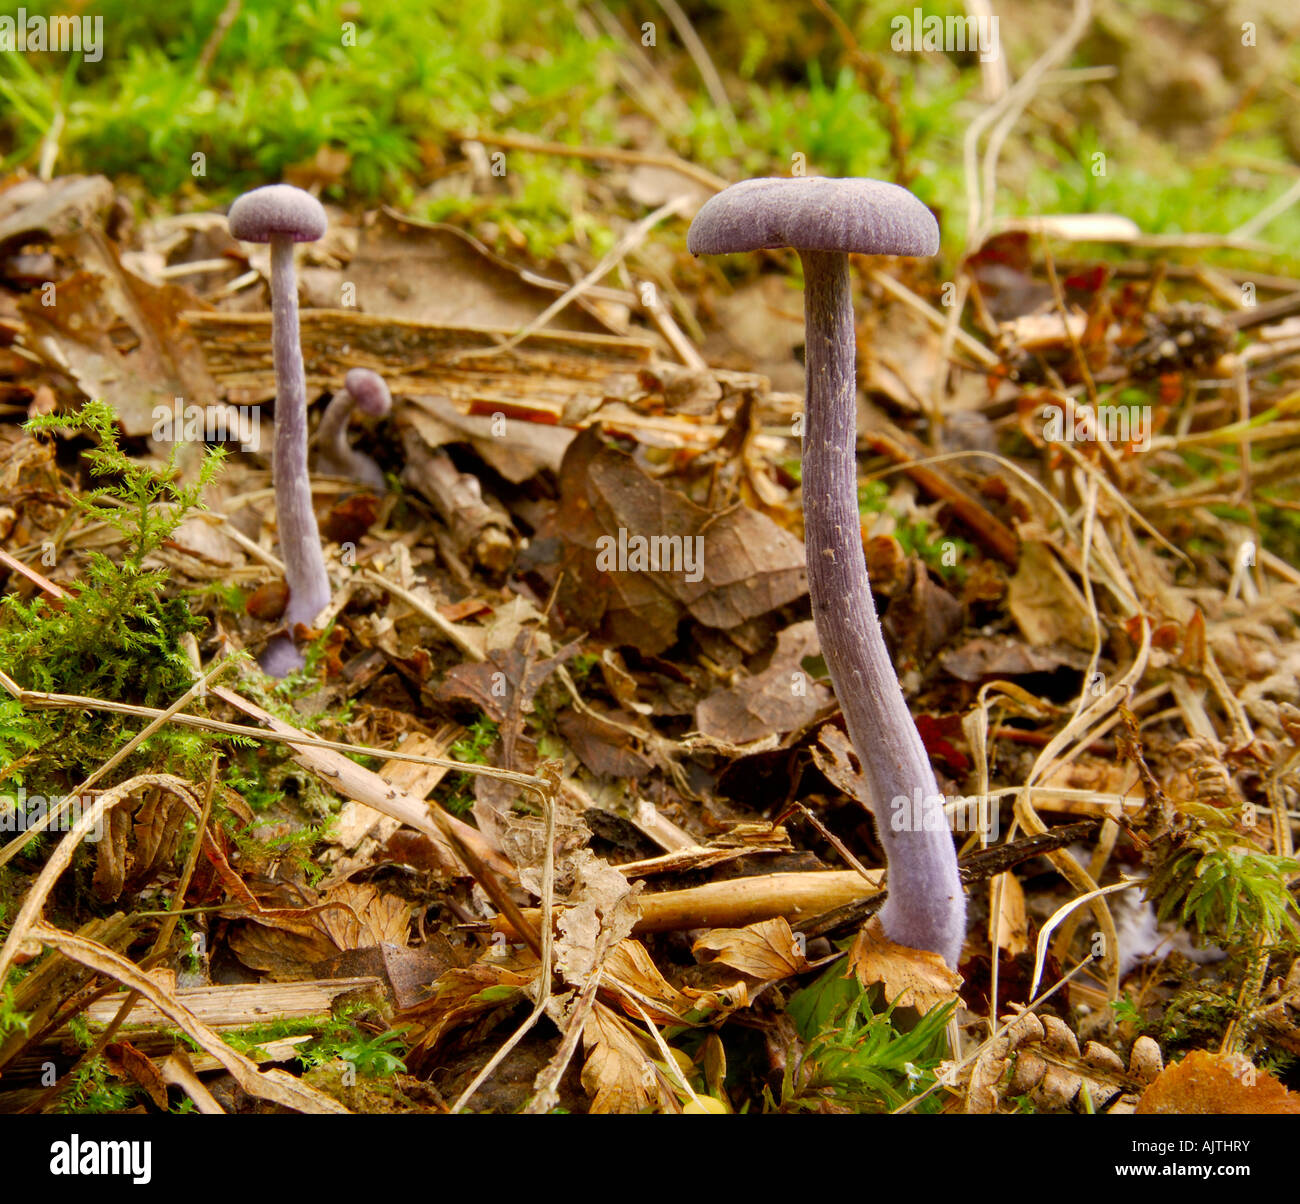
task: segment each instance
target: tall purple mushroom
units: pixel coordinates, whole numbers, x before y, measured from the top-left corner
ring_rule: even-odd
[[[279,539],[289,593],[284,619],[289,634],[272,639],[262,655],[262,667],[270,676],[281,677],[303,666],[303,657],[292,637],[297,623],[310,625],[329,601],[331,591],[312,502],[307,462],[307,403],[300,337],[294,261],[294,243],[321,239],[328,223],[321,203],[305,191],[286,185],[270,185],[252,190],[234,201],[227,219],[232,236],[243,241],[269,243],[271,259],[272,340],[277,392],[273,473]]]
[[[857,498],[856,423],[856,344],[848,262],[848,253],[930,256],[939,249],[937,220],[914,195],[895,185],[867,179],[775,178],[746,181],[725,189],[701,207],[688,232],[688,249],[694,254],[725,254],[789,246],[801,254],[805,284],[807,394],[802,475],[810,598],[824,658],[870,790],[872,811],[888,861],[888,899],[880,915],[886,935],[894,942],[940,954],[951,967],[957,964],[965,932],[965,905],[952,837],[944,818],[935,776],[904,697],[881,632],[866,571]]]
[[[344,389],[335,394],[322,417],[318,432],[318,469],[346,477],[379,490],[387,488],[383,472],[372,458],[354,449],[347,440],[348,421],[354,408],[373,417],[384,417],[391,408],[391,395],[385,380],[371,369],[353,367],[345,376]]]

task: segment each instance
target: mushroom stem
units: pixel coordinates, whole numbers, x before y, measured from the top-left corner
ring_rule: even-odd
[[[347,375],[343,389],[335,393],[326,408],[317,430],[318,468],[324,472],[335,472],[365,486],[381,491],[387,488],[382,469],[371,457],[353,448],[348,441],[348,423],[355,408],[376,417],[381,417],[391,409],[391,398],[386,385],[378,375],[366,369],[353,369]]]
[[[273,474],[280,546],[285,565],[289,597],[284,616],[289,635],[277,637],[268,644],[262,659],[263,670],[274,677],[303,667],[304,659],[291,637],[298,622],[309,626],[329,601],[331,593],[312,502],[307,463],[307,404],[294,269],[294,239],[278,233],[269,239],[271,262],[272,338],[277,391]]]
[[[830,677],[871,793],[871,808],[888,861],[889,896],[880,915],[886,935],[896,943],[937,952],[955,968],[965,933],[965,906],[953,842],[932,768],[904,697],[883,638],[866,570],[857,497],[855,331],[847,254],[805,250],[801,252],[805,278],[807,393],[802,476],[808,573],[815,622]]]

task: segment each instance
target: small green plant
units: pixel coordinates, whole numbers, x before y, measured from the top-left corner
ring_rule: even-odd
[[[103,1056],[94,1059],[75,1072],[54,1108],[57,1113],[84,1115],[112,1114],[121,1113],[136,1104],[140,1090],[133,1084],[121,1082],[113,1077]]]
[[[346,1011],[331,1020],[316,1039],[304,1045],[298,1055],[298,1060],[308,1069],[339,1060],[350,1063],[358,1076],[372,1078],[387,1077],[407,1069],[399,1051],[403,1043],[404,1025],[375,1034],[369,1034],[360,1026],[359,1017],[365,1008]]]
[[[265,1053],[264,1046],[287,1037],[321,1033],[323,1028],[322,1021],[316,1017],[291,1018],[281,1018],[235,1030],[227,1030],[220,1033],[223,1041],[237,1051],[253,1057]]]
[[[1146,896],[1155,903],[1159,920],[1175,917],[1183,924],[1194,925],[1197,933],[1231,945],[1251,933],[1262,933],[1269,941],[1276,939],[1284,925],[1294,933],[1297,926],[1289,913],[1293,904],[1287,887],[1288,877],[1300,871],[1300,862],[1241,846],[1221,843],[1225,836],[1215,827],[1205,826],[1201,831],[1183,835],[1178,850],[1157,865],[1146,885]]]
[[[31,1016],[14,1008],[12,984],[7,984],[0,992],[0,1043],[15,1032],[28,1033]]]
[[[966,565],[974,555],[975,548],[968,541],[952,536],[933,526],[930,520],[923,516],[897,515],[895,519],[894,535],[905,552],[918,558],[942,578],[960,583],[967,574]],[[889,486],[882,480],[870,480],[859,484],[858,493],[859,512],[863,516],[885,512],[888,508]]]
[[[109,482],[72,500],[88,519],[119,531],[126,547],[117,561],[99,551],[91,554],[84,579],[56,606],[39,596],[28,603],[9,595],[0,607],[0,664],[23,688],[98,697],[150,706],[166,706],[193,684],[193,671],[178,642],[204,625],[182,598],[165,597],[166,571],[145,567],[145,562],[201,502],[201,492],[218,470],[224,451],[209,451],[193,484],[183,484],[172,461],[159,471],[127,455],[118,445],[112,408],[101,402],[90,402],[76,415],[39,417],[28,424],[29,430],[86,429],[100,444],[84,454],[93,477]],[[60,769],[78,773],[107,759],[139,724],[139,720],[99,713],[91,724],[76,710],[28,711],[7,700],[0,710],[0,782],[29,783],[34,753],[39,748],[43,785],[56,786]],[[192,730],[169,726],[156,733],[136,754],[135,765],[153,754],[182,770],[196,766],[209,741]]]
[[[487,752],[499,737],[498,725],[486,716],[482,716],[469,727],[464,735],[451,746],[450,755],[452,759],[475,764],[487,764]],[[462,771],[447,780],[445,790],[439,799],[444,808],[451,813],[458,816],[468,814],[474,806],[473,775]]]
[[[1127,1026],[1131,1029],[1132,1036],[1140,1035],[1146,1030],[1146,1021],[1130,996],[1127,994],[1111,1002],[1110,1006],[1114,1014],[1115,1021],[1118,1025]]]
[[[834,1110],[873,1113],[893,1110],[934,1083],[936,1066],[948,1055],[944,1030],[953,1005],[930,1010],[907,1032],[896,1027],[893,1006],[877,1012],[873,1006],[877,989],[863,989],[854,976],[845,974],[846,959],[838,960],[810,986],[792,996],[786,1008],[804,1044],[802,1056],[789,1062],[781,1084],[781,1101],[774,1100],[769,1087],[764,1089],[765,1111],[821,1111],[828,1105]],[[919,1104],[917,1111],[937,1111],[940,1102],[932,1097]]]

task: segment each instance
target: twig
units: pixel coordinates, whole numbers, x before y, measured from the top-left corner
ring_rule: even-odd
[[[1297,179],[1289,189],[1249,220],[1230,232],[1227,237],[1234,239],[1250,239],[1288,209],[1300,201],[1300,179]]]
[[[219,16],[196,61],[195,70],[196,80],[202,80],[206,75],[227,34],[238,16],[241,6],[241,0],[228,0]]]
[[[666,217],[683,212],[688,204],[688,198],[678,195],[633,225],[591,271],[574,284],[531,321],[508,338],[495,346],[484,350],[470,350],[452,353],[446,362],[453,363],[460,359],[472,357],[479,359],[509,351],[545,327],[547,323],[587,289],[603,277],[632,250],[642,244],[652,229]]]
[[[729,134],[734,135],[738,132],[737,122],[724,86],[704,44],[696,32],[687,15],[675,0],[658,0],[659,4],[670,20],[701,77],[712,103]]]
[[[968,128],[963,141],[963,154],[968,207],[967,234],[966,241],[968,249],[974,249],[982,243],[993,219],[997,164],[1003,142],[1017,119],[1032,99],[1042,78],[1069,54],[1083,34],[1091,17],[1090,0],[1075,0],[1071,21],[1066,30],[1001,98],[978,115]],[[977,171],[978,144],[985,131],[995,126],[985,153],[982,176]]]
[[[416,595],[371,569],[361,569],[360,574],[363,579],[384,589],[415,609],[426,618],[472,661],[481,662],[486,661],[486,654],[458,628]]]
[[[211,813],[215,793],[218,757],[214,756],[211,761],[202,810],[196,821],[195,836],[171,900],[171,905],[158,931],[149,954],[141,961],[141,969],[145,968],[166,950],[178,925],[183,903],[196,866]],[[91,1046],[45,1091],[23,1110],[29,1113],[37,1113],[64,1088],[77,1071],[100,1055],[114,1037],[141,997],[139,991],[129,990],[116,1013]]]
[[[947,317],[936,310],[911,290],[888,274],[877,269],[868,272],[870,279],[893,297],[911,308],[927,321],[936,331],[945,332],[949,324]],[[996,368],[1002,363],[996,354],[959,327],[952,332],[954,340],[983,367]]]
[[[604,161],[662,167],[676,172],[715,192],[728,187],[728,181],[675,155],[658,154],[615,148],[584,147],[532,138],[524,135],[483,132],[476,133],[466,132],[455,136],[492,145],[540,154],[577,158],[594,161]]]
[[[560,781],[560,762],[548,761],[539,767],[539,774],[546,780],[548,789],[540,793],[545,821],[545,837],[541,889],[541,915],[548,918],[539,925],[541,935],[540,964],[536,981],[536,998],[531,1014],[493,1056],[455,1102],[450,1111],[457,1114],[508,1054],[538,1021],[550,997],[554,934],[552,917],[554,910],[554,875],[555,803]]]

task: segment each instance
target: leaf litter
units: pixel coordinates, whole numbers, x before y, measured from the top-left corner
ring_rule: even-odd
[[[112,806],[88,883],[98,901],[128,908],[119,926],[72,933],[29,911],[6,941],[5,969],[52,950],[11,995],[34,1029],[0,1037],[0,1062],[22,1106],[24,1057],[57,1046],[65,1023],[25,985],[63,992],[73,1015],[117,982],[163,1017],[104,1045],[110,1073],[138,1084],[156,1108],[176,1082],[209,1109],[203,1075],[228,1074],[248,1097],[307,1112],[345,1107],[309,1080],[239,1054],[183,1002],[189,989],[244,993],[339,984],[333,1010],[402,1036],[404,1089],[456,1100],[513,1028],[528,1081],[482,1106],[593,1111],[724,1111],[764,1097],[780,1111],[809,1101],[770,1093],[784,1063],[785,1003],[828,964],[881,1008],[941,1009],[955,1002],[948,1059],[906,1106],[940,1096],[949,1110],[1136,1111],[1294,1110],[1293,1092],[1254,1062],[1299,1047],[1293,949],[1245,932],[1206,886],[1242,874],[1274,936],[1286,932],[1299,705],[1293,662],[1300,579],[1289,563],[1286,437],[1262,422],[1236,440],[1213,434],[1236,419],[1242,366],[1267,347],[1272,378],[1250,375],[1254,411],[1285,421],[1300,348],[1278,327],[1237,352],[1214,305],[1140,296],[1102,264],[1065,274],[1023,233],[995,233],[964,265],[979,299],[973,334],[944,338],[927,279],[872,268],[862,298],[867,471],[862,533],[901,677],[947,796],[992,796],[994,826],[954,826],[963,853],[1003,851],[1008,868],[969,879],[976,912],[959,976],[878,933],[879,874],[843,870],[842,848],[878,865],[863,789],[809,621],[797,471],[799,307],[771,274],[736,282],[698,270],[693,284],[721,334],[675,364],[673,328],[631,326],[635,296],[603,284],[582,289],[554,323],[515,339],[570,284],[501,258],[464,232],[381,209],[308,254],[306,296],[323,301],[354,279],[360,308],[307,310],[302,329],[312,396],[336,391],[348,366],[385,369],[399,406],[363,443],[405,491],[367,498],[321,484],[332,570],[347,582],[314,671],[288,711],[249,675],[205,693],[191,725],[279,758],[274,779],[221,786],[193,876],[171,897],[202,787],[141,784],[130,806]],[[3,328],[24,354],[6,372],[6,396],[33,414],[105,397],[138,454],[158,453],[157,407],[183,397],[204,436],[227,408],[273,397],[265,300],[215,223],[165,220],[137,237],[112,233],[113,185],[99,177],[69,177],[0,191],[0,242],[46,256],[63,300],[52,313],[12,274]],[[268,459],[244,442],[208,499],[155,557],[179,583],[206,589],[201,664],[272,634],[278,581]],[[111,537],[67,512],[60,489],[78,482],[73,457],[9,425],[0,446],[9,586],[56,608]],[[149,913],[192,905],[196,987],[139,970],[123,951],[150,930]],[[1193,1001],[1224,1021],[1199,1037],[1227,1043],[1159,1071],[1160,1048]],[[1054,1001],[1027,998],[1035,936],[1065,900],[1087,904],[1050,933]],[[1153,388],[1140,430],[1105,432],[1099,386]],[[1016,848],[1080,816],[1098,817],[1090,842],[1016,860]],[[1154,870],[1152,903],[1130,925],[1099,887]],[[195,1077],[157,1041],[178,1029],[215,1060]],[[928,449],[906,430],[931,413],[936,388],[953,418]],[[768,1034],[767,1063],[727,1055],[743,1026]],[[1216,453],[1217,493],[1195,477],[1192,448]],[[11,841],[20,899],[41,867]],[[6,677],[20,707],[67,704]],[[1194,926],[1203,947],[1165,955],[1177,924]],[[261,597],[244,608],[216,601],[217,584]],[[1043,422],[1060,420],[1077,438],[1043,438]],[[537,901],[555,893],[551,936]],[[827,1086],[816,1107],[842,1106]]]

